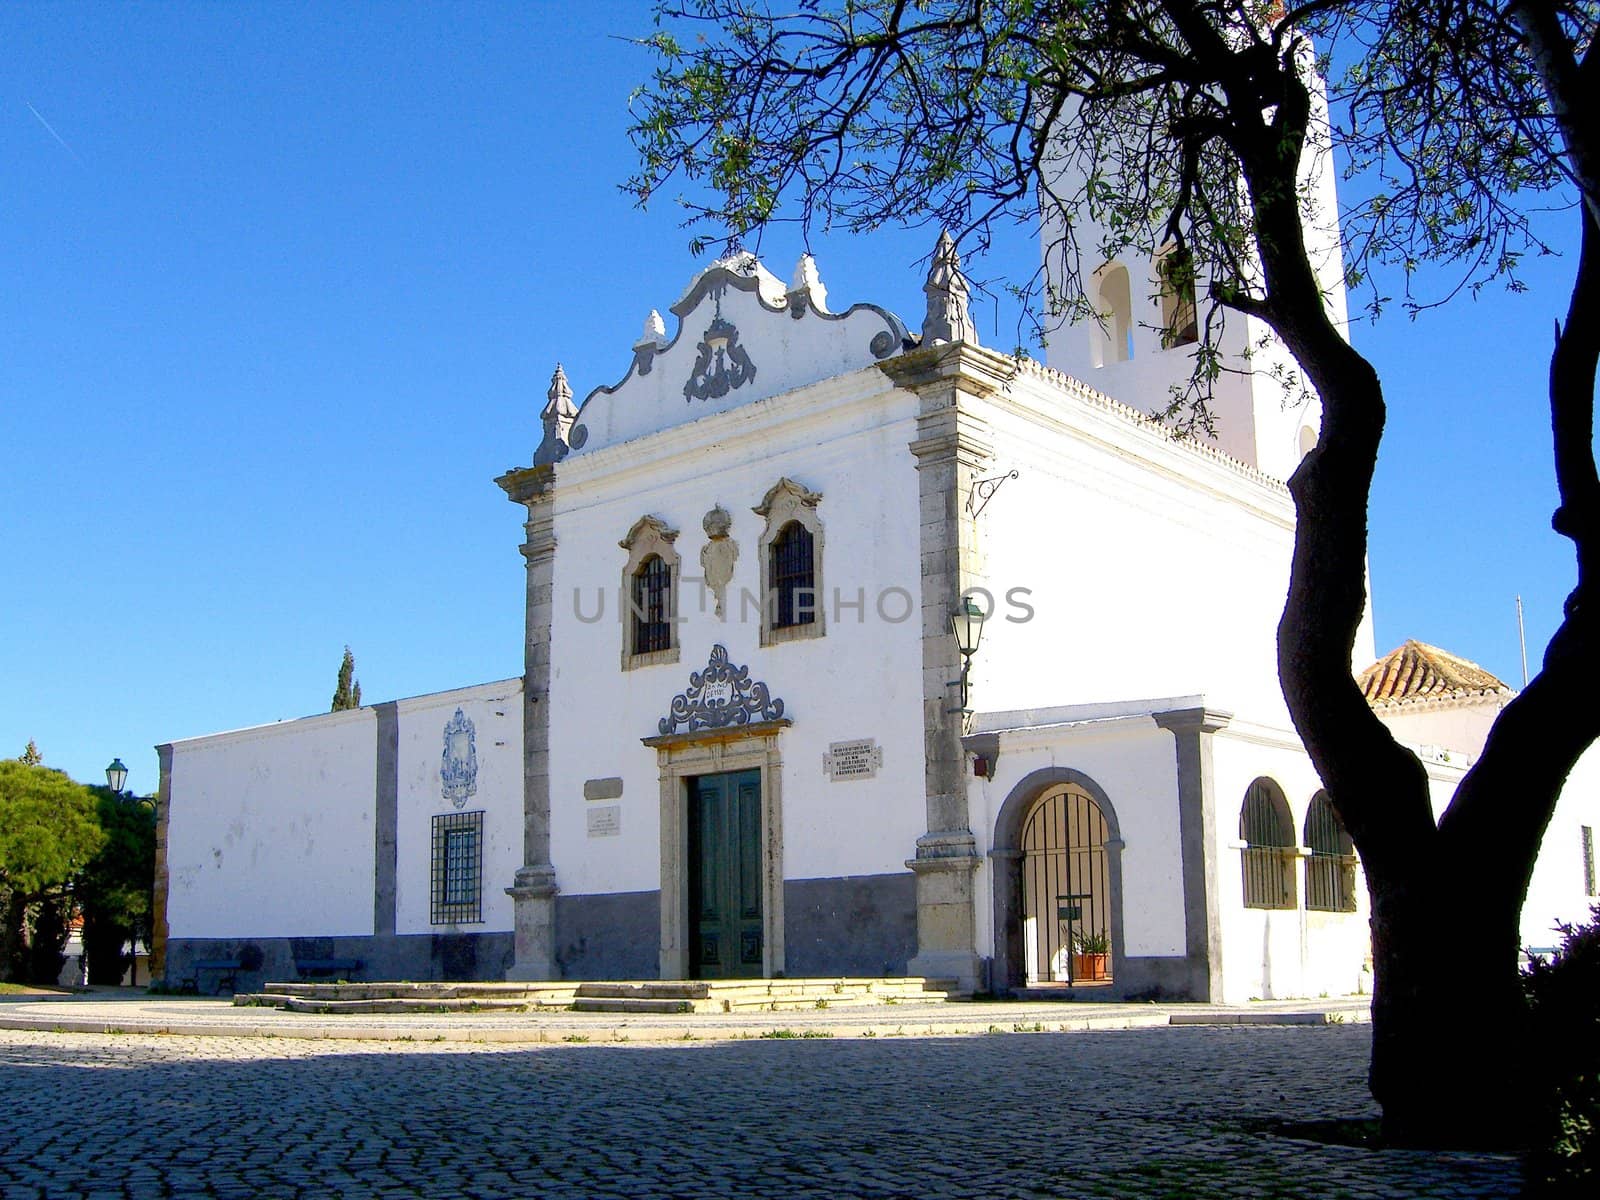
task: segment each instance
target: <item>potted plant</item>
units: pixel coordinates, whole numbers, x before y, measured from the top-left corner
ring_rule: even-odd
[[[1074,982],[1085,982],[1102,981],[1109,979],[1110,942],[1106,932],[1090,932],[1076,929],[1072,935],[1072,978]]]

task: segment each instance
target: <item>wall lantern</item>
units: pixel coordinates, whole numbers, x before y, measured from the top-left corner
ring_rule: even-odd
[[[120,796],[123,790],[128,774],[128,769],[118,756],[106,768],[105,773],[108,788]]]
[[[960,604],[950,619],[951,632],[962,660],[962,673],[959,681],[960,693],[960,712],[968,712],[970,663],[979,646],[986,614],[969,594],[963,597]]]

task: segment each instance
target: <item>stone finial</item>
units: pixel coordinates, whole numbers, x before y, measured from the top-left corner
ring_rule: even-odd
[[[666,340],[666,330],[664,322],[658,310],[652,309],[646,318],[639,341],[636,345],[652,344],[658,346],[664,344]]]
[[[947,231],[941,231],[924,288],[927,299],[927,310],[922,329],[922,342],[924,346],[959,341],[979,345],[976,330],[968,309],[969,285],[961,270],[959,256],[954,242]]]
[[[641,337],[634,345],[635,369],[640,376],[647,375],[652,371],[654,357],[666,347],[666,331],[663,319],[657,310],[652,309],[645,321]]]
[[[827,313],[827,291],[820,278],[814,257],[808,252],[801,255],[797,263],[791,284],[787,292],[791,315],[797,319],[803,316],[808,306],[817,313]]]
[[[569,449],[569,432],[579,412],[573,401],[573,395],[562,365],[557,363],[547,394],[548,402],[542,412],[543,438],[534,457],[534,466],[557,462],[566,456]]]

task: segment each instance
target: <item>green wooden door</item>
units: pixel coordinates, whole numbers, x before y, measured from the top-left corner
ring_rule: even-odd
[[[690,974],[696,978],[760,977],[763,973],[763,915],[761,885],[761,802],[759,770],[697,777],[689,786],[689,898],[692,929]]]

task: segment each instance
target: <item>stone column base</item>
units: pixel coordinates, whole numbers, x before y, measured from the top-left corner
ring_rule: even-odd
[[[975,945],[974,873],[981,863],[972,833],[962,830],[926,834],[918,840],[917,857],[906,862],[917,878],[918,953],[908,964],[908,973],[924,977],[955,980],[955,991],[970,994],[985,987],[983,964]]]
[[[558,973],[554,958],[554,900],[557,890],[554,865],[545,863],[525,866],[517,871],[513,886],[504,890],[514,899],[514,964],[505,977],[509,981],[547,981],[557,978]]]

